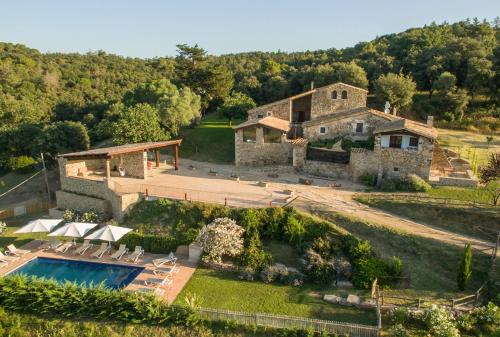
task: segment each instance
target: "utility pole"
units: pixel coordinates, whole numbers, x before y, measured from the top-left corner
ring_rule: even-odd
[[[48,198],[49,203],[51,203],[51,197],[49,184],[48,179],[47,172],[44,159],[44,155],[42,151],[41,153],[42,165],[42,169],[44,173],[45,180],[48,197]]]

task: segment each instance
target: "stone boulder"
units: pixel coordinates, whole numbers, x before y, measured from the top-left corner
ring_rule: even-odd
[[[346,300],[346,302],[347,304],[356,306],[360,304],[361,302],[361,298],[359,296],[351,294],[349,294]]]
[[[329,302],[327,303],[337,304],[341,303],[344,300],[340,297],[332,294],[325,294],[323,298],[324,301]]]

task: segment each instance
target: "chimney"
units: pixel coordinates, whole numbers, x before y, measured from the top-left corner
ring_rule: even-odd
[[[396,107],[393,107],[392,112],[393,115],[396,116],[397,116],[397,111]]]
[[[428,116],[427,119],[427,126],[429,127],[433,127],[433,123],[434,117],[432,116]]]
[[[310,84],[310,90],[313,90],[314,88],[314,81],[311,81]]]

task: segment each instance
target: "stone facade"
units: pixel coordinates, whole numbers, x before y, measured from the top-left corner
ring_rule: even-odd
[[[352,148],[351,151],[349,165],[349,175],[351,180],[358,182],[363,175],[369,174],[378,175],[378,158],[375,153],[375,152],[367,149],[359,148]]]
[[[319,176],[326,177],[330,177],[338,179],[349,179],[349,169],[348,171],[349,166],[347,164],[343,164],[326,162],[310,160],[305,160],[302,170],[307,173]]]
[[[249,143],[243,141],[243,129],[240,129],[235,132],[235,162],[236,166],[243,165],[272,165],[290,164],[292,161],[292,144],[286,138],[286,134],[282,135],[280,143],[268,143],[264,142],[263,127],[256,127],[256,141]]]
[[[321,122],[316,122],[304,123],[303,127],[304,133],[304,138],[305,138],[311,141],[319,139],[332,139],[338,137],[348,137],[354,140],[365,140],[372,136],[375,129],[381,125],[387,122],[387,119],[375,115],[366,111],[366,112],[338,119],[332,116],[332,119]],[[359,122],[363,124],[361,132],[356,132],[356,128]],[[324,133],[321,132],[324,127]]]
[[[248,113],[248,119],[253,119],[260,118],[268,116],[273,116],[281,119],[290,121],[291,107],[291,101],[289,98],[282,100],[261,106],[251,110]]]
[[[147,179],[147,152],[136,152],[134,153],[124,154],[110,159],[110,165],[111,169],[117,168],[121,166],[125,171],[125,176],[142,179]]]
[[[341,83],[336,83],[316,89],[312,96],[311,109],[311,120],[324,115],[330,114],[336,111],[339,111],[353,109],[361,107],[366,107],[367,95],[367,91],[365,90]],[[337,93],[337,98],[333,99],[332,94],[335,90]],[[342,98],[342,92],[347,92],[347,98]]]
[[[302,170],[305,165],[307,150],[307,144],[305,144],[301,146],[293,146],[293,167],[297,170]]]
[[[56,193],[57,205],[59,209],[75,209],[80,211],[84,211],[93,210],[100,212],[107,218],[112,215],[111,203],[107,200],[97,198],[59,190]]]

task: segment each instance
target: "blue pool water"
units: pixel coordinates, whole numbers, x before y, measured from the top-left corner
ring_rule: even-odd
[[[24,265],[9,274],[16,275],[20,274],[30,276],[43,277],[49,279],[54,279],[59,282],[70,281],[84,286],[95,285],[102,283],[107,287],[114,289],[123,288],[133,281],[140,273],[144,268],[138,267],[79,261],[68,260],[38,257],[30,261]]]

